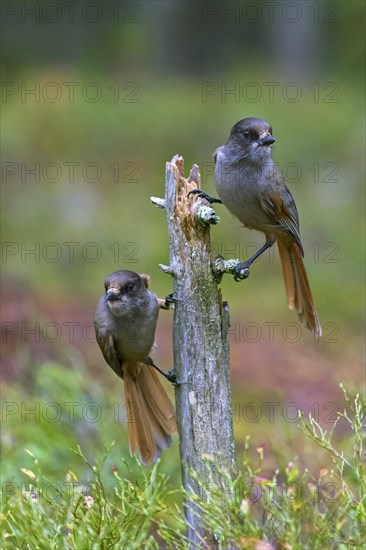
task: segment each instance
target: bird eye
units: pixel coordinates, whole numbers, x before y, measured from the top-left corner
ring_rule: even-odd
[[[135,284],[133,283],[129,283],[127,289],[129,292],[133,290],[135,286]]]
[[[243,134],[245,138],[249,138],[250,136],[250,132],[247,130],[246,129],[243,133]]]

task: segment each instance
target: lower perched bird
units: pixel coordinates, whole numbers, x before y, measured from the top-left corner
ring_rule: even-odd
[[[317,336],[321,336],[321,327],[315,307],[306,272],[302,258],[304,254],[300,238],[298,212],[293,198],[274,162],[271,157],[271,145],[275,142],[271,127],[266,121],[256,118],[246,118],[234,124],[226,145],[219,147],[215,152],[215,175],[216,187],[220,200],[216,199],[197,189],[193,192],[204,197],[211,202],[222,202],[234,216],[247,227],[263,232],[266,238],[266,243],[251,259],[237,265],[233,272],[236,280],[243,279],[249,276],[249,267],[265,250],[277,242],[282,266],[289,308],[297,311],[300,321]]]
[[[108,276],[105,281],[105,293],[100,299],[96,310],[94,323],[97,341],[108,365],[124,380],[127,414],[130,453],[137,451],[141,462],[145,465],[158,458],[163,450],[171,445],[171,436],[177,433],[174,408],[154,369],[171,379],[155,366],[149,355],[154,343],[156,325],[160,308],[169,309],[169,303],[160,299],[148,289],[149,278],[146,274],[139,275],[131,271],[119,270]]]

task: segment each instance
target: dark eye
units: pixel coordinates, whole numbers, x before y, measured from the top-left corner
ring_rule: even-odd
[[[129,283],[127,289],[128,292],[130,292],[134,289],[135,285],[134,283]]]
[[[249,138],[250,136],[250,132],[247,130],[245,130],[244,129],[243,134],[245,138]]]

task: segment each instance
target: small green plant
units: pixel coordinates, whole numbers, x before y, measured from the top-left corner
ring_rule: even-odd
[[[299,428],[312,443],[324,450],[329,459],[316,473],[300,465],[300,461],[287,462],[287,466],[268,475],[265,465],[266,445],[256,447],[254,460],[248,437],[245,446],[242,473],[224,472],[207,457],[208,481],[204,482],[191,472],[192,476],[199,487],[200,496],[190,493],[185,495],[200,517],[203,528],[215,536],[220,549],[225,550],[233,545],[237,548],[259,550],[358,550],[366,546],[365,525],[366,519],[364,465],[363,460],[363,424],[365,409],[358,394],[353,399],[342,385],[346,408],[337,413],[337,419],[328,432],[311,415],[306,419],[302,413],[299,419]],[[44,475],[37,459],[27,450],[33,461],[32,469],[21,468],[30,484],[7,482],[3,483],[2,540],[1,549],[124,549],[128,550],[164,548],[182,550],[190,548],[186,539],[183,509],[177,505],[183,491],[171,489],[174,480],[159,472],[160,462],[148,469],[122,459],[115,467],[109,463],[110,448],[97,465],[91,464],[79,447],[74,453],[90,473],[88,481],[83,484],[71,470],[64,477],[62,483],[54,483]],[[225,477],[225,487],[218,487],[215,481],[215,473],[218,469]],[[340,439],[337,431],[341,428],[343,432]]]
[[[34,457],[34,470],[22,469],[23,473],[32,481],[27,490],[14,484],[8,483],[3,496],[4,509],[1,515],[2,525],[2,548],[6,549],[87,548],[110,548],[134,550],[159,548],[162,539],[166,548],[176,548],[179,542],[184,541],[184,535],[178,532],[180,514],[171,502],[171,491],[168,487],[168,478],[159,472],[157,463],[151,470],[144,470],[138,480],[133,479],[134,475],[127,463],[122,462],[122,469],[112,466],[115,482],[107,487],[102,476],[103,467],[109,452],[108,448],[100,463],[92,466],[79,448],[75,452],[90,470],[91,478],[87,483],[80,483],[75,474],[71,471],[66,474],[64,482],[60,484],[49,481],[42,473],[36,458]],[[166,524],[170,517],[170,527]]]
[[[361,402],[358,393],[353,400],[341,384],[346,403],[344,411],[338,413],[336,420],[328,433],[310,414],[307,421],[301,413],[299,427],[316,445],[326,449],[335,469],[321,468],[316,477],[306,468],[302,470],[295,462],[289,462],[284,472],[276,470],[271,477],[262,474],[265,445],[256,449],[258,461],[255,466],[249,456],[249,437],[246,441],[242,474],[234,476],[226,471],[226,488],[218,487],[214,480],[216,465],[208,465],[211,474],[209,483],[203,483],[192,471],[191,474],[205,495],[204,499],[188,492],[187,497],[200,516],[205,530],[216,535],[222,550],[233,544],[242,549],[250,548],[298,550],[302,549],[321,550],[325,549],[352,550],[363,548],[366,544],[365,531],[366,515],[364,466],[363,461],[363,438],[365,406]],[[348,442],[341,442],[347,450],[338,450],[335,441],[335,429],[343,418],[351,432]]]

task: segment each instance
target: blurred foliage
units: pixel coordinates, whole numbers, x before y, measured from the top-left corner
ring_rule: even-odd
[[[334,399],[335,385],[342,377],[355,392],[362,377],[357,367],[364,339],[364,313],[359,303],[364,290],[364,204],[362,171],[364,166],[364,1],[273,3],[274,19],[270,20],[268,3],[250,2],[113,1],[93,2],[103,14],[94,24],[81,15],[86,2],[74,2],[75,18],[70,20],[68,1],[51,2],[50,10],[61,9],[61,19],[50,23],[42,3],[29,1],[2,4],[2,218],[3,322],[15,322],[19,330],[13,340],[3,335],[6,380],[3,384],[2,477],[5,483],[22,484],[39,460],[36,481],[90,483],[94,501],[106,520],[103,534],[88,493],[60,494],[56,504],[34,499],[29,488],[5,501],[6,548],[67,544],[87,547],[91,540],[119,541],[119,522],[102,490],[117,483],[119,514],[140,529],[144,547],[154,547],[151,533],[160,531],[175,548],[179,547],[167,523],[166,501],[181,503],[182,494],[167,495],[165,474],[174,490],[180,486],[178,442],[162,456],[158,474],[154,468],[143,472],[134,459],[129,459],[121,388],[107,368],[99,368],[102,360],[96,345],[81,337],[71,341],[64,336],[54,344],[21,334],[20,323],[90,322],[107,273],[123,268],[152,274],[152,289],[162,296],[171,292],[171,282],[157,266],[169,262],[165,215],[151,205],[148,197],[164,195],[165,164],[176,152],[184,156],[187,174],[192,163],[200,164],[203,188],[214,194],[212,152],[226,140],[233,122],[252,115],[270,120],[277,141],[272,154],[284,173],[298,206],[306,265],[321,321],[337,327],[335,340],[324,338],[316,347],[308,333],[302,343],[251,341],[231,335],[232,369],[235,377],[233,407],[241,403],[285,402],[286,396],[308,406],[325,406]],[[345,535],[354,546],[360,543],[358,523],[363,516],[362,501],[353,488],[354,479],[346,467],[346,487],[332,506],[300,504],[279,497],[255,511],[243,493],[235,504],[213,498],[205,518],[214,522],[222,537],[238,536],[244,548],[275,538],[289,548],[298,548],[298,538],[310,547],[345,548]],[[263,487],[271,487],[278,467],[282,479],[291,482],[294,475],[306,485],[312,476],[336,476],[327,447],[308,444],[294,425],[276,413],[274,422],[234,419],[237,448],[251,456],[244,464],[244,475],[251,473],[263,441],[267,446],[264,461],[254,475],[264,478]],[[276,255],[266,254],[253,268],[250,279],[239,285],[226,276],[222,283],[223,298],[230,303],[233,332],[238,323],[293,322],[297,319],[287,310],[280,266]],[[245,258],[264,241],[262,235],[244,230],[222,207],[216,207],[222,223],[210,233],[215,251],[226,257]],[[159,365],[167,371],[171,365],[169,320],[160,319],[158,330]],[[352,447],[344,417],[333,434],[339,448],[348,453]],[[286,18],[288,4],[296,5],[302,16],[295,23]],[[131,511],[141,506],[141,499],[150,503],[137,520]],[[292,82],[300,93],[298,101],[289,100]],[[249,433],[256,448],[247,449],[244,442]],[[102,483],[93,464],[103,464]],[[152,478],[157,492],[147,493]],[[120,498],[122,493],[130,508],[127,512]],[[178,531],[179,513],[171,523]],[[266,83],[275,85],[272,99]],[[228,532],[220,531],[225,516]],[[70,82],[74,87],[74,98],[69,97]],[[103,449],[116,442],[105,457]],[[78,457],[69,449],[82,448]],[[39,96],[25,91],[39,88]],[[96,91],[102,95],[94,101],[90,99]]]
[[[267,450],[265,444],[250,450],[248,437],[244,452],[243,471],[237,474],[220,470],[220,479],[225,479],[225,490],[215,484],[215,471],[220,468],[207,457],[208,482],[191,473],[205,495],[205,501],[188,491],[185,495],[202,519],[202,523],[209,533],[214,533],[222,549],[228,548],[231,542],[244,549],[259,549],[336,548],[343,550],[363,547],[365,540],[364,522],[366,518],[365,497],[366,493],[363,457],[363,427],[365,404],[358,394],[353,397],[342,387],[346,403],[328,432],[312,417],[300,417],[300,427],[311,441],[315,452],[317,446],[326,450],[328,457],[314,475],[295,460],[277,469],[270,476],[264,466]],[[134,472],[128,463],[120,459],[110,468],[110,449],[106,448],[98,460],[88,460],[80,447],[74,454],[75,466],[90,472],[87,484],[71,469],[65,474],[65,461],[59,473],[58,483],[52,482],[45,472],[49,469],[28,449],[28,465],[20,469],[29,483],[9,482],[3,483],[2,536],[2,548],[81,548],[93,546],[111,548],[163,548],[185,549],[189,547],[183,533],[184,521],[182,508],[174,505],[174,499],[182,495],[182,489],[172,491],[170,478],[161,473],[160,463],[148,469],[138,467]],[[346,421],[349,431],[340,448],[334,437],[335,428],[341,419]]]
[[[7,74],[17,74],[25,64],[35,69],[50,64],[73,65],[79,72],[88,69],[92,71],[149,73],[158,77],[174,74],[197,77],[216,74],[221,77],[239,65],[247,73],[253,64],[268,69],[275,59],[280,67],[303,72],[312,69],[322,74],[324,69],[361,79],[359,68],[363,61],[362,47],[364,4],[356,0],[327,3],[299,0],[291,5],[281,2],[273,5],[245,0],[229,0],[224,4],[218,0],[190,2],[155,0],[102,0],[88,7],[86,2],[73,3],[66,0],[57,0],[50,9],[44,9],[35,2],[24,6],[19,2],[12,2],[4,11],[4,39],[9,48],[4,64]]]
[[[154,287],[165,294],[170,288],[169,282],[156,266],[168,258],[165,215],[149,205],[149,196],[164,194],[164,163],[177,153],[184,155],[187,173],[193,161],[200,165],[205,188],[213,191],[212,152],[226,140],[232,123],[246,116],[257,116],[270,120],[277,140],[273,156],[287,176],[299,209],[307,267],[321,318],[342,324],[344,332],[362,331],[361,316],[352,307],[363,288],[363,248],[359,245],[363,227],[362,171],[364,151],[362,111],[363,99],[362,71],[358,71],[362,53],[362,14],[365,7],[359,2],[335,2],[334,14],[320,2],[310,10],[307,2],[297,2],[302,14],[297,23],[290,23],[282,4],[275,9],[272,23],[264,5],[256,14],[251,2],[226,2],[226,10],[239,10],[238,17],[224,14],[221,2],[106,2],[99,4],[101,16],[93,26],[82,14],[82,2],[75,7],[74,21],[70,24],[64,3],[61,17],[54,25],[31,15],[22,23],[20,14],[9,15],[4,30],[3,80],[17,86],[18,92],[6,96],[2,106],[3,162],[16,162],[16,175],[3,177],[3,197],[9,207],[3,209],[3,240],[17,245],[16,252],[4,258],[4,276],[31,286],[34,292],[47,289],[57,297],[68,292],[85,294],[85,298],[95,300],[109,271],[122,267],[153,272]],[[268,263],[268,255],[258,262],[254,276],[242,286],[248,311],[268,312],[281,320],[288,319],[279,267]],[[248,256],[248,243],[262,244],[262,235],[244,230],[224,209],[217,207],[223,222],[211,234],[217,250],[226,256],[238,251],[241,257]],[[235,297],[240,287],[227,277],[223,282],[225,298],[231,300],[234,316],[242,310]],[[301,99],[295,102],[287,101],[287,85],[293,81],[300,89]],[[96,102],[88,102],[88,83],[95,83],[102,95]],[[33,89],[39,83],[40,101],[30,94],[22,100],[21,88]],[[48,84],[55,83],[63,93],[57,102],[46,100],[56,92]],[[38,161],[40,168],[39,181],[25,171],[33,169]],[[203,90],[212,83],[218,90],[205,98]],[[65,84],[75,82],[73,102]],[[99,173],[84,168],[90,163],[98,163]],[[267,82],[275,83],[274,96],[271,100]],[[113,20],[113,5],[119,5],[119,19]],[[130,23],[125,23],[134,5],[137,10]],[[69,163],[78,163],[71,178]],[[253,90],[244,91],[251,81],[257,87]],[[229,93],[237,84],[240,94]],[[36,255],[25,253],[36,246]],[[211,5],[213,15],[204,15]],[[57,165],[46,170],[47,162]],[[68,40],[57,39],[66,33]]]
[[[118,445],[109,452],[106,466],[112,467],[113,461],[118,462],[121,456],[129,456],[127,436],[127,413],[122,397],[122,381],[106,391],[101,382],[92,378],[81,364],[75,361],[69,369],[54,363],[45,363],[34,366],[34,378],[25,388],[21,389],[3,384],[2,424],[3,428],[1,440],[3,460],[2,475],[5,480],[18,479],[20,464],[29,468],[32,461],[29,457],[23,457],[25,447],[43,463],[43,472],[52,480],[59,481],[60,464],[76,472],[81,479],[88,471],[82,463],[77,468],[74,455],[69,450],[82,443],[84,455],[91,461],[99,459],[112,440],[118,441]],[[178,457],[177,441],[171,450],[171,461],[167,462],[164,471],[170,474],[177,472]],[[129,470],[133,471],[133,462]],[[110,481],[113,474],[110,469]]]
[[[4,138],[4,159],[17,163],[20,172],[3,184],[3,195],[9,206],[3,212],[3,233],[5,242],[16,243],[16,252],[7,256],[3,269],[6,276],[30,284],[35,291],[46,290],[63,294],[67,291],[83,292],[86,298],[96,297],[101,292],[103,279],[109,272],[122,267],[152,273],[154,288],[167,294],[170,282],[160,272],[157,264],[167,262],[168,246],[164,213],[155,210],[149,202],[149,195],[163,196],[164,190],[164,164],[177,152],[184,154],[187,172],[193,162],[198,162],[205,177],[204,187],[213,191],[213,179],[204,172],[212,172],[212,151],[226,139],[230,126],[238,119],[249,114],[259,115],[271,121],[277,141],[274,156],[281,167],[294,162],[294,171],[287,169],[291,177],[303,176],[295,183],[289,184],[298,204],[307,266],[321,317],[342,324],[345,330],[356,331],[361,319],[353,309],[363,285],[363,250],[359,243],[362,232],[362,187],[360,177],[364,143],[358,137],[357,121],[362,94],[346,81],[340,83],[341,104],[318,104],[309,100],[301,105],[282,103],[274,106],[262,101],[248,107],[236,103],[200,102],[200,83],[165,81],[163,102],[160,87],[153,82],[140,83],[140,101],[136,104],[115,104],[112,99],[94,104],[61,102],[54,104],[19,104],[16,98],[8,102],[3,116]],[[245,284],[247,309],[267,310],[269,303],[278,319],[287,317],[279,265],[269,264],[268,255],[256,264],[255,275]],[[226,211],[217,207],[223,222],[211,232],[215,249],[227,257],[234,253],[242,258],[253,250],[247,243],[259,247],[263,240],[260,234],[244,230]],[[42,167],[48,162],[56,163],[56,170],[49,169],[48,179],[62,174],[58,182],[42,181],[36,183],[30,174],[23,183],[19,179],[22,170],[34,168],[35,161]],[[225,297],[233,301],[234,315],[239,309],[238,301],[233,299],[240,287],[227,277],[223,282]],[[100,166],[100,182],[83,181],[82,168],[92,162]],[[68,182],[70,162],[77,163],[74,182]],[[315,162],[320,168],[320,183],[313,182]],[[47,77],[56,81],[73,77],[53,73]],[[337,168],[332,183],[321,181],[332,173],[332,164]],[[120,171],[118,184],[113,182],[117,162]],[[104,90],[108,88],[108,80],[99,80]],[[262,82],[271,78],[268,74],[256,78]],[[351,279],[350,284],[345,282],[345,268]],[[234,75],[228,80],[235,82],[238,78]],[[90,168],[89,179],[96,173]],[[256,300],[260,290],[261,301]],[[262,285],[266,276],[268,284]]]

